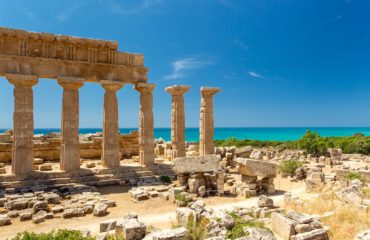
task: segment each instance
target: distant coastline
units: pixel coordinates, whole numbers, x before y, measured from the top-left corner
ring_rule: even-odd
[[[284,141],[297,140],[308,130],[319,133],[322,137],[329,137],[350,136],[356,133],[361,133],[366,136],[370,136],[370,127],[247,127],[239,128],[230,127],[228,128],[215,128],[215,139],[222,140],[232,137],[239,139],[264,140]],[[170,128],[155,128],[154,133],[156,138],[162,138],[169,142],[171,133]],[[186,141],[199,141],[199,128],[186,128]],[[35,128],[35,134],[44,134],[52,132],[60,132],[60,128]],[[93,133],[102,131],[102,128],[80,128],[80,133],[83,134]],[[120,128],[120,133],[125,134],[137,130],[137,128]],[[1,133],[7,129],[0,129]]]

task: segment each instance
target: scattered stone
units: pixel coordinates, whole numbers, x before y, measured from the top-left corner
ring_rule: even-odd
[[[278,234],[284,239],[290,239],[291,237],[292,236],[296,234],[295,229],[295,227],[296,223],[292,220],[286,217],[283,214],[275,212],[271,214],[271,227],[274,232]]]
[[[34,203],[33,208],[33,209],[35,213],[42,210],[45,211],[49,210],[48,209],[48,202],[46,201],[38,201]]]
[[[31,220],[32,218],[33,211],[31,209],[27,209],[22,211],[19,213],[20,220],[21,222],[24,221]]]
[[[125,220],[118,222],[117,222],[115,230],[116,234],[122,234],[125,240],[139,240],[143,239],[146,234],[146,225],[136,219],[125,219]]]
[[[264,207],[273,208],[274,203],[272,199],[264,195],[261,195],[258,200],[257,203],[258,207]]]
[[[40,164],[39,169],[41,171],[52,171],[52,164],[50,163],[45,163],[41,165]]]
[[[101,223],[100,224],[100,232],[108,232],[112,230],[115,230],[117,221],[115,220],[109,220],[105,221]]]
[[[11,223],[11,219],[6,215],[1,215],[0,213],[0,226],[10,225]]]
[[[186,240],[186,238],[188,231],[186,228],[182,227],[178,228],[172,229],[165,229],[157,231],[154,232],[147,235],[143,240]]]
[[[296,221],[301,224],[306,224],[312,222],[313,220],[312,216],[311,216],[301,213],[294,211],[288,211],[287,214],[287,216],[291,219]]]
[[[38,224],[45,221],[45,218],[47,214],[45,211],[42,210],[33,215],[32,220],[32,221],[34,224]]]
[[[95,216],[99,216],[99,217],[107,215],[107,211],[108,207],[106,204],[102,203],[99,203],[95,205],[93,211],[93,215]]]
[[[296,235],[292,236],[291,240],[329,240],[328,231],[329,230],[322,228],[324,229],[316,229],[312,231],[303,233],[300,233]]]
[[[251,240],[257,239],[260,240],[277,240],[271,232],[265,229],[258,228],[254,227],[248,227],[243,229],[244,231],[249,233],[248,238]]]
[[[87,168],[93,168],[97,165],[93,162],[87,162],[86,165]]]

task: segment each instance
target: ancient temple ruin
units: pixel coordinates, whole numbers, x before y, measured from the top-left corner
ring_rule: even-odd
[[[60,169],[67,172],[77,171],[80,167],[79,129],[79,89],[87,82],[95,82],[99,84],[105,89],[104,100],[102,162],[104,167],[113,168],[119,165],[118,104],[116,93],[126,84],[133,84],[135,88],[140,94],[139,155],[141,164],[150,165],[154,163],[154,145],[152,99],[152,91],[155,85],[147,83],[147,70],[144,66],[144,55],[117,51],[119,43],[112,41],[107,41],[43,33],[37,33],[5,28],[0,28],[0,75],[5,77],[14,87],[14,142],[12,158],[12,173],[18,176],[25,176],[33,171],[33,145],[32,141],[34,128],[33,117],[33,87],[37,84],[39,78],[55,79],[63,89],[61,136]]]
[[[11,174],[6,174],[4,166],[0,166],[0,187],[10,187],[34,184],[33,180],[38,180],[37,184],[60,184],[71,182],[116,183],[128,178],[164,174],[175,174],[172,164],[158,164],[155,159],[159,155],[155,151],[153,101],[153,92],[155,85],[147,82],[147,69],[144,65],[144,55],[124,52],[118,52],[118,42],[24,31],[0,27],[0,76],[4,76],[14,87],[14,102],[13,129],[8,133],[3,133],[0,137],[8,139],[4,141],[0,138],[0,164],[11,162]],[[62,99],[61,132],[58,136],[51,135],[38,137],[34,135],[33,88],[42,78],[54,79],[63,89]],[[105,91],[103,107],[103,132],[82,141],[79,132],[79,90],[88,82],[100,84]],[[165,89],[172,97],[171,126],[170,160],[186,157],[184,95],[191,87],[174,85]],[[139,131],[124,135],[119,134],[117,93],[126,84],[132,84],[134,89],[140,94]],[[203,87],[201,91],[200,130],[200,144],[199,156],[210,155],[214,153],[213,137],[214,133],[213,96],[221,89],[217,88]],[[59,170],[53,172],[50,166],[44,172],[35,165],[38,160],[59,161]],[[80,169],[81,159],[101,159],[101,169]],[[125,155],[138,157],[139,166],[120,166],[121,157]]]

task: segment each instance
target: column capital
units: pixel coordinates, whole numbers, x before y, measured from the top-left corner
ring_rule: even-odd
[[[138,83],[134,86],[135,90],[139,91],[141,93],[150,93],[154,90],[155,86],[155,84],[151,83],[146,83],[140,82],[142,83]]]
[[[60,86],[66,89],[78,89],[84,85],[84,80],[83,78],[69,77],[58,77],[57,81]]]
[[[210,87],[201,87],[201,92],[202,96],[212,96],[219,92],[221,90],[220,88]]]
[[[16,74],[6,74],[5,76],[9,82],[15,86],[16,87],[31,87],[37,84],[38,82],[38,77],[35,75]]]
[[[178,85],[172,85],[174,86],[170,86],[166,88],[165,87],[165,91],[172,95],[182,95],[187,92],[190,88],[190,86],[180,85],[182,86]]]
[[[119,90],[124,86],[124,83],[116,81],[108,80],[101,80],[100,82],[103,88],[107,91],[117,92]]]

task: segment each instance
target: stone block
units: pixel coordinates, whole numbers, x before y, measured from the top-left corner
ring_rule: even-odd
[[[0,213],[0,226],[10,225],[11,223],[11,219],[6,215],[1,215]]]
[[[290,237],[296,234],[295,229],[296,222],[288,218],[282,214],[280,213],[275,212],[271,214],[271,227],[274,232],[284,239],[290,239]]]
[[[52,169],[52,164],[48,163],[45,163],[41,165],[40,164],[39,169],[41,171],[51,171]]]
[[[34,158],[34,165],[40,165],[44,163],[44,160],[40,158]]]
[[[203,172],[210,172],[214,171],[214,172],[218,170],[218,162],[222,159],[217,155],[205,155],[207,156],[191,157],[186,157],[176,158],[174,161],[174,170],[177,174],[182,173]]]
[[[277,170],[277,166],[275,163],[264,161],[256,160],[245,158],[236,158],[236,163],[238,163],[239,167],[239,171],[242,175],[253,176],[257,176],[261,177],[272,178],[276,177]]]
[[[182,227],[178,228],[172,229],[165,229],[157,231],[154,232],[146,236],[143,240],[185,240],[187,235],[188,231],[186,228]]]
[[[291,219],[296,221],[301,224],[306,224],[312,222],[314,220],[313,217],[299,212],[293,211],[288,211],[287,214],[287,216]]]
[[[322,229],[316,229],[309,232],[302,233],[295,235],[290,238],[292,240],[329,240],[328,231],[329,230],[324,228]]]
[[[33,211],[31,209],[27,209],[22,211],[19,213],[20,220],[21,222],[24,221],[31,220],[32,218]]]
[[[109,220],[105,221],[101,223],[100,224],[100,232],[107,232],[113,230],[115,230],[117,221],[115,220]]]
[[[93,215],[96,216],[103,216],[107,215],[107,213],[108,205],[104,203],[99,203],[95,205],[93,211]]]
[[[273,199],[270,198],[264,195],[261,195],[258,200],[257,203],[258,207],[265,207],[272,208],[274,204],[274,203]]]
[[[126,220],[119,221],[117,222],[115,230],[116,234],[122,234],[125,240],[140,240],[144,238],[146,234],[147,229],[145,224],[141,222],[136,219],[124,219]]]

